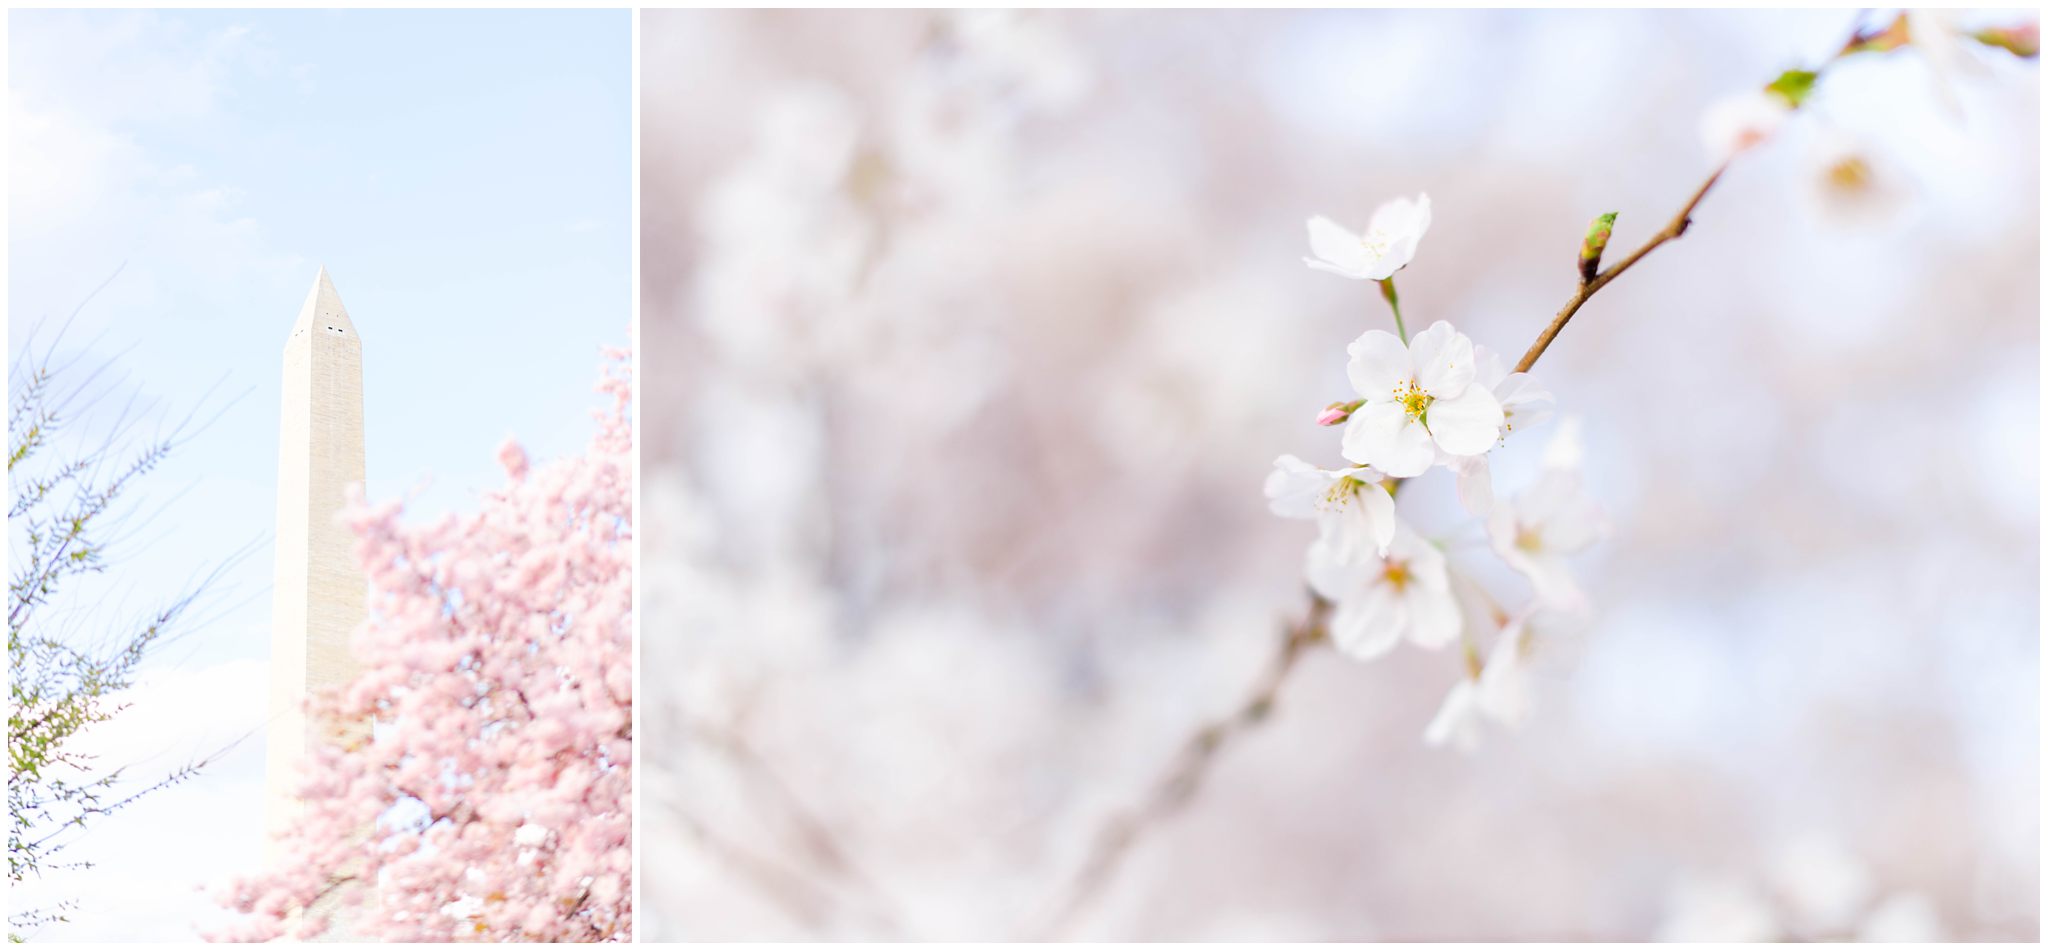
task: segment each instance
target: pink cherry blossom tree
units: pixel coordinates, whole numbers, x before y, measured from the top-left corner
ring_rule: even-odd
[[[598,389],[610,398],[585,452],[539,467],[511,440],[498,453],[508,479],[475,513],[418,525],[403,523],[399,503],[353,501],[343,516],[358,536],[357,556],[371,583],[370,615],[351,643],[363,672],[343,693],[312,699],[309,710],[337,739],[311,753],[301,789],[304,813],[280,839],[270,868],[225,886],[220,901],[240,915],[213,940],[304,938],[329,932],[363,940],[631,941],[631,719],[632,450],[630,372],[623,351],[612,351]]]

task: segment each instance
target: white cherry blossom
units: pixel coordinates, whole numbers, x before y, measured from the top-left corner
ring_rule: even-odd
[[[1500,404],[1503,417],[1500,439],[1503,443],[1517,427],[1526,428],[1542,422],[1551,415],[1555,400],[1550,392],[1524,372],[1511,372],[1502,357],[1484,346],[1475,344],[1473,349],[1477,373],[1474,381],[1492,393]],[[1489,462],[1485,453],[1457,456],[1443,453],[1438,461],[1456,473],[1458,497],[1471,514],[1484,516],[1490,511],[1493,500]]]
[[[1724,97],[1711,105],[1701,118],[1701,136],[1709,152],[1716,160],[1724,161],[1767,140],[1782,126],[1792,113],[1792,105],[1783,97],[1765,90],[1753,90]]]
[[[1386,280],[1410,262],[1421,239],[1431,224],[1431,209],[1428,194],[1421,194],[1416,199],[1398,198],[1384,203],[1376,209],[1364,234],[1358,234],[1321,215],[1307,220],[1308,239],[1313,257],[1304,258],[1304,262],[1311,268],[1358,280]]]
[[[1347,375],[1363,402],[1346,423],[1342,446],[1344,456],[1355,464],[1373,466],[1393,478],[1420,476],[1443,454],[1465,457],[1486,452],[1498,441],[1504,420],[1501,405],[1487,388],[1476,383],[1477,368],[1471,340],[1440,320],[1405,344],[1392,334],[1377,330],[1368,331],[1350,344]]]
[[[1502,440],[1518,428],[1524,429],[1542,423],[1552,415],[1555,400],[1550,392],[1526,372],[1513,371],[1501,355],[1482,345],[1474,344],[1474,357],[1477,382],[1489,390],[1501,406],[1503,415]]]
[[[1396,523],[1393,499],[1381,484],[1382,474],[1365,466],[1326,471],[1291,455],[1282,455],[1277,460],[1263,487],[1272,512],[1283,517],[1316,519],[1320,538],[1330,546],[1333,556],[1350,565],[1385,553],[1394,536]]]
[[[1496,501],[1488,520],[1488,533],[1496,553],[1512,567],[1530,579],[1540,604],[1566,611],[1584,610],[1585,600],[1565,565],[1566,556],[1582,551],[1604,536],[1608,529],[1605,515],[1583,490],[1578,463],[1576,423],[1567,420],[1547,450],[1544,471],[1535,484],[1509,502]]]
[[[1526,662],[1531,639],[1529,617],[1519,616],[1511,619],[1498,633],[1477,681],[1478,705],[1488,717],[1505,726],[1518,727],[1526,720],[1531,703],[1528,668]]]
[[[1890,222],[1907,203],[1911,191],[1897,167],[1874,148],[1837,128],[1822,129],[1809,153],[1809,187],[1803,192],[1818,220],[1833,227],[1849,229],[1876,227]]]
[[[1343,653],[1367,661],[1388,652],[1404,638],[1426,649],[1439,649],[1459,637],[1460,613],[1451,589],[1444,555],[1405,524],[1399,524],[1386,555],[1357,562],[1343,562],[1328,541],[1319,538],[1309,549],[1307,575],[1311,588],[1337,605],[1329,622],[1330,638]]]
[[[1446,696],[1437,713],[1425,729],[1423,737],[1426,744],[1433,747],[1450,747],[1462,752],[1471,752],[1477,748],[1482,734],[1481,713],[1478,700],[1477,682],[1469,677],[1461,677]]]
[[[1454,573],[1452,583],[1464,621],[1468,646],[1490,634],[1494,642],[1482,665],[1474,647],[1468,647],[1466,673],[1455,683],[1423,735],[1429,746],[1449,746],[1466,753],[1477,747],[1486,720],[1507,728],[1520,727],[1531,704],[1525,657],[1531,640],[1528,614],[1510,616],[1500,612],[1471,580]]]

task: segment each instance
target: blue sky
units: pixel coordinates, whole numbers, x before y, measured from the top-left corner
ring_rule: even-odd
[[[512,435],[542,459],[575,451],[587,438],[601,347],[630,343],[631,43],[627,11],[17,11],[9,14],[9,357],[39,319],[47,332],[114,272],[120,275],[82,311],[65,340],[94,364],[106,360],[163,421],[202,406],[222,414],[150,481],[137,507],[157,517],[115,561],[117,574],[92,592],[139,605],[176,589],[198,564],[256,545],[219,588],[213,620],[163,653],[140,688],[136,708],[97,740],[112,759],[144,757],[163,767],[259,725],[264,702],[281,347],[320,265],[327,266],[364,342],[368,493],[380,499],[410,495],[416,517],[463,509],[501,479],[493,450]],[[75,857],[102,863],[15,895],[12,904],[59,897],[82,900],[74,925],[47,928],[41,939],[183,938],[209,904],[192,887],[256,862],[262,745],[258,734],[192,786],[148,799],[80,840]]]

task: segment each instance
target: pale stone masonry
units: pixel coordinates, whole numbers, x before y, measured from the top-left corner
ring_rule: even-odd
[[[347,484],[363,482],[365,472],[361,343],[327,272],[322,267],[284,346],[279,456],[269,723],[266,771],[266,821],[271,837],[290,823],[297,810],[296,789],[311,735],[320,726],[308,722],[301,707],[309,692],[345,684],[358,670],[348,650],[349,635],[365,616],[367,584],[353,557],[353,535],[336,520]]]

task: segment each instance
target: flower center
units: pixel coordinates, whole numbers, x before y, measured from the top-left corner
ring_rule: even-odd
[[[1828,168],[1827,177],[1831,184],[1846,191],[1861,191],[1869,186],[1873,177],[1869,164],[1862,157],[1851,156],[1835,163]]]
[[[1360,237],[1360,243],[1368,255],[1375,259],[1385,257],[1391,247],[1391,238],[1383,232],[1376,230],[1370,230]]]
[[[1355,495],[1366,484],[1355,478],[1346,476],[1335,481],[1324,494],[1321,507],[1327,510],[1333,509],[1340,510],[1350,502]]]
[[[1385,564],[1383,578],[1398,592],[1404,590],[1412,577],[1405,562],[1388,560]]]
[[[1414,381],[1410,380],[1394,390],[1394,400],[1399,403],[1410,418],[1420,422],[1426,422],[1426,412],[1434,398],[1418,386]]]
[[[1529,552],[1538,552],[1542,550],[1543,543],[1540,531],[1534,528],[1525,526],[1518,526],[1515,541],[1516,547]]]

